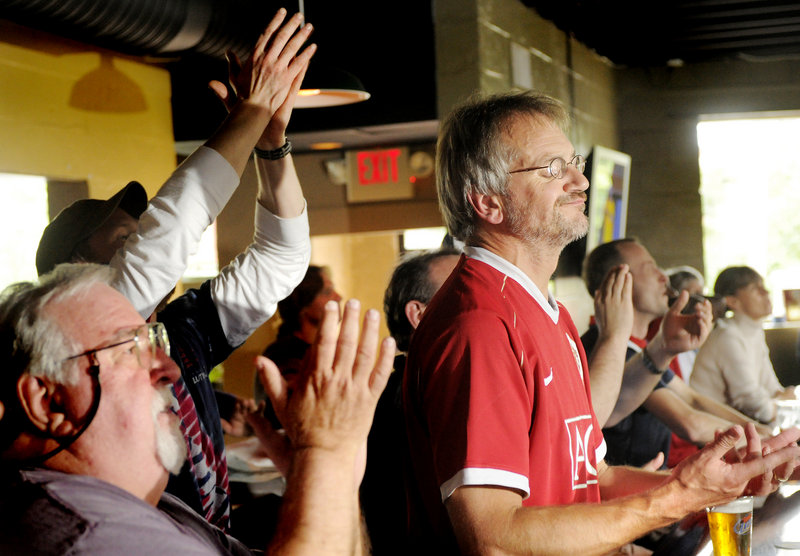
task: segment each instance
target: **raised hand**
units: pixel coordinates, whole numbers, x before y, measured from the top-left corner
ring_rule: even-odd
[[[277,366],[267,358],[257,357],[258,373],[278,417],[285,429],[293,451],[316,449],[351,457],[361,457],[377,402],[390,374],[394,353],[394,341],[390,338],[384,339],[378,351],[378,334],[379,316],[376,310],[367,310],[360,339],[358,327],[360,305],[357,300],[351,300],[346,304],[338,337],[338,303],[332,302],[327,303],[320,331],[305,360],[305,367],[293,380],[291,386],[284,380]],[[363,466],[363,461],[355,461],[358,467]]]
[[[310,45],[300,52],[301,48],[312,32],[313,28],[310,24],[302,25],[303,18],[302,14],[295,14],[284,24],[286,10],[281,8],[258,39],[247,61],[242,65],[234,53],[228,53],[230,86],[240,102],[247,100],[266,104],[274,114],[284,102],[296,78],[307,66],[316,49],[316,45]],[[230,110],[234,101],[229,98],[229,93],[225,85],[218,81],[213,81],[211,85],[213,89]]]
[[[703,343],[712,329],[712,310],[710,302],[706,300],[695,305],[694,312],[690,314],[680,313],[689,301],[689,291],[683,290],[675,301],[670,307],[661,324],[661,332],[665,349],[672,355],[699,348]]]
[[[595,318],[600,336],[607,336],[611,334],[620,334],[626,340],[630,337],[633,325],[634,315],[632,296],[632,278],[628,265],[624,264],[610,270],[597,290],[594,296]]]

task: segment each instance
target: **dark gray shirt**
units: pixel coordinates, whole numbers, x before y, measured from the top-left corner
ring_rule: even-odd
[[[163,494],[157,508],[109,483],[92,477],[66,474],[47,470],[38,469],[19,472],[4,482],[0,506],[0,554],[51,555],[55,556],[79,554],[100,555],[144,554],[195,555],[250,555],[255,554],[241,543],[208,523],[179,499],[169,494]]]

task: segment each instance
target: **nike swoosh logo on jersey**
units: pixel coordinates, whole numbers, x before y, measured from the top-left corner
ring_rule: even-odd
[[[544,385],[547,386],[552,382],[553,378],[553,370],[551,366],[550,368],[550,372],[549,376],[545,377],[544,380]]]

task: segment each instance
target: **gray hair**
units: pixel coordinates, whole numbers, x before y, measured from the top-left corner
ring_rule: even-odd
[[[59,383],[70,384],[77,379],[77,363],[63,361],[81,349],[81,344],[76,339],[67,337],[56,322],[42,310],[48,303],[65,298],[85,296],[90,287],[99,283],[108,284],[112,273],[110,267],[93,264],[62,264],[40,278],[39,282],[21,282],[7,287],[0,295],[0,359],[5,363],[3,386],[0,390],[0,399],[7,400],[10,393],[4,390],[24,373],[45,377]]]
[[[678,292],[686,288],[685,287],[690,281],[695,280],[700,284],[700,287],[704,287],[705,283],[703,275],[695,268],[691,266],[685,265],[664,270],[669,279],[671,287]]]
[[[507,195],[509,162],[517,154],[507,138],[511,124],[518,117],[523,116],[554,123],[566,132],[569,121],[568,114],[560,102],[550,96],[530,91],[482,96],[475,96],[454,110],[442,125],[437,146],[436,164],[437,174],[437,187],[440,209],[450,234],[461,241],[467,241],[475,232],[475,213],[468,199],[473,192],[490,195]]]

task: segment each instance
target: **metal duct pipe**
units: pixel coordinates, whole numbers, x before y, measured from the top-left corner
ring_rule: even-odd
[[[220,57],[229,49],[243,56],[271,16],[279,6],[278,2],[257,0],[0,0],[0,17],[26,26],[131,55],[169,56],[180,53],[191,52]]]

